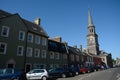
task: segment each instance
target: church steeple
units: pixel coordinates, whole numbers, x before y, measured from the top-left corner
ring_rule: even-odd
[[[88,26],[94,26],[91,14],[90,15],[90,10],[88,10]]]
[[[91,53],[95,55],[98,55],[99,53],[99,49],[98,36],[96,33],[94,24],[93,23],[92,17],[90,13],[90,10],[88,10],[88,28],[87,41],[87,48],[89,51]]]

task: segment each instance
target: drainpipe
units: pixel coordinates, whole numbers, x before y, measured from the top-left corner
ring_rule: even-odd
[[[24,58],[24,70],[26,73],[26,59],[27,47],[27,41],[28,35],[28,31],[27,31],[25,39],[25,45]]]

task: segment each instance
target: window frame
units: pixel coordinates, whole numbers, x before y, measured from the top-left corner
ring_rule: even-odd
[[[54,59],[54,54],[55,56],[54,52],[50,52],[50,59]]]
[[[17,56],[23,56],[24,47],[23,46],[19,46],[18,45],[17,52]],[[19,54],[19,48],[21,47],[22,51],[21,50],[21,54]]]
[[[36,44],[40,44],[40,36],[36,35],[35,35],[35,42]],[[38,40],[37,39],[39,39],[39,43]]]
[[[41,57],[42,58],[46,59],[46,54],[47,56],[46,51],[47,50],[42,50]]]
[[[34,56],[35,58],[39,58],[40,56],[40,49],[34,49]],[[37,55],[39,56],[36,56],[36,51],[38,51]]]
[[[58,61],[60,58],[60,53],[56,52],[55,55],[55,57]]]
[[[28,47],[27,48],[26,56],[28,57],[32,57],[33,49],[34,48]],[[28,56],[28,49],[30,49],[31,50]]]
[[[9,30],[10,30],[8,26],[2,26],[1,36],[6,37],[10,36],[9,35]],[[4,28],[8,29],[7,30],[7,32],[5,36],[4,34]]]
[[[4,44],[5,45],[4,50],[4,52],[0,52],[0,54],[6,54],[7,48],[7,43],[1,42],[0,43],[0,47],[1,49],[1,44]]]
[[[24,41],[25,37],[25,32],[23,31],[19,31],[19,40]],[[22,40],[21,37],[21,33],[23,33]]]
[[[28,33],[27,41],[33,43],[33,34],[32,33]],[[31,36],[31,39],[29,41],[29,37]]]
[[[45,46],[47,45],[47,38],[43,37],[42,38],[42,45]]]

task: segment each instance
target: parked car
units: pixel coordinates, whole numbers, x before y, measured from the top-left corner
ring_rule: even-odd
[[[10,80],[19,79],[21,75],[21,74],[20,70],[18,70],[11,68],[8,68],[4,69],[0,69],[0,80],[8,80],[9,79]]]
[[[51,78],[55,78],[60,77],[65,78],[70,76],[74,76],[74,73],[68,69],[66,68],[67,69],[63,68],[53,68],[48,71],[50,79]]]
[[[101,66],[93,66],[94,70],[94,71],[98,71],[101,70]]]
[[[86,67],[82,67],[84,68],[80,68],[80,73],[86,73],[90,72],[88,68]]]
[[[86,67],[88,68],[90,72],[92,72],[96,71],[94,67],[92,66],[88,66],[90,67]]]
[[[47,80],[48,76],[48,71],[47,73],[46,69],[34,69],[32,70],[31,70],[27,73],[26,74],[27,79],[29,80],[33,80],[38,79]]]
[[[70,67],[69,69],[76,75],[78,75],[80,72],[79,68],[80,69],[79,67]]]

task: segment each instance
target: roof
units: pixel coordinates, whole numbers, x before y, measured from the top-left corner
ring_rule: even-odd
[[[0,10],[0,18],[2,18],[12,15],[12,14],[2,10]]]
[[[44,36],[48,37],[48,35],[45,31],[41,26],[27,20],[23,19],[22,18],[23,21],[26,25],[29,31],[34,33],[43,35]]]
[[[48,35],[42,27],[41,25],[38,25],[34,23],[20,17],[22,21],[23,21],[26,26],[28,30],[29,31],[40,35],[48,37]],[[16,14],[12,14],[2,10],[0,10],[0,18],[5,18],[12,15],[14,15]],[[19,15],[19,14],[18,13],[18,15]]]
[[[88,10],[88,26],[94,26],[91,14],[90,15],[90,10]]]
[[[62,53],[67,53],[67,50],[64,43],[57,42],[52,40],[48,40],[48,50],[51,51]]]
[[[68,49],[69,53],[76,54],[80,54],[81,53],[80,49],[69,46],[68,45]]]

